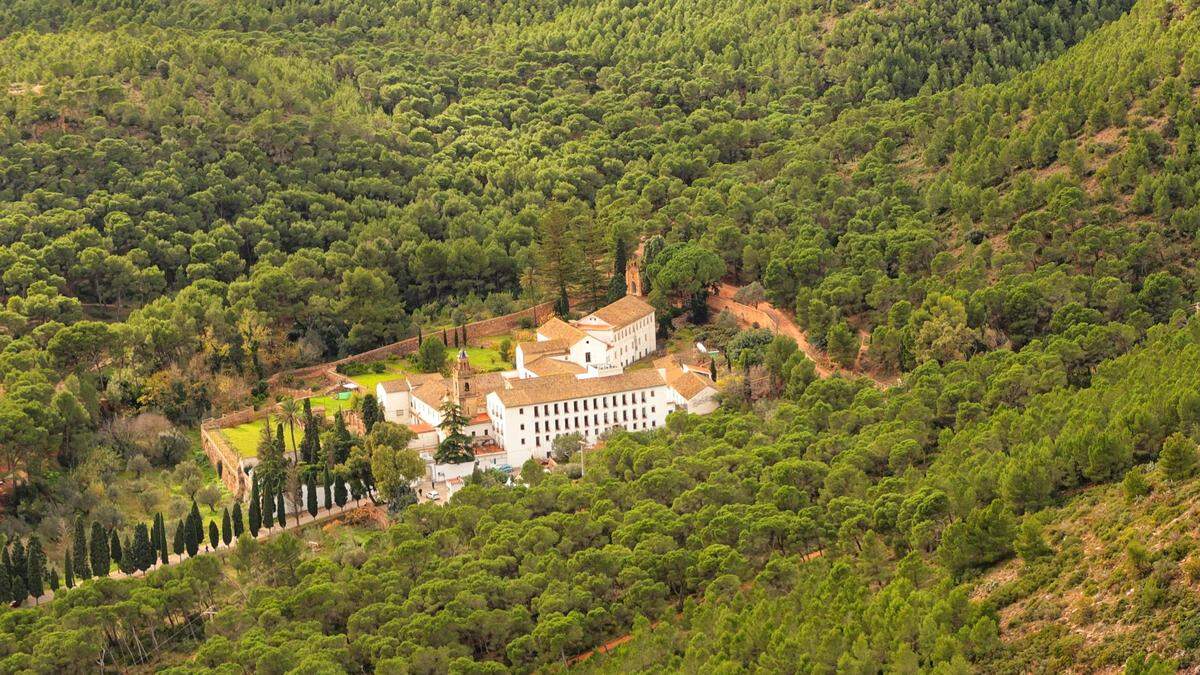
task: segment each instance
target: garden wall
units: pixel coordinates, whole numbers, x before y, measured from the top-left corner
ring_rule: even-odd
[[[219,467],[220,478],[236,499],[240,500],[244,497],[247,487],[245,483],[245,475],[241,468],[240,459],[238,455],[221,436],[218,428],[210,426],[212,420],[201,425],[200,432],[202,448],[214,467]]]
[[[349,363],[378,361],[393,356],[404,356],[415,352],[419,345],[416,337],[411,337],[375,349],[345,357],[337,360],[307,367],[280,372],[269,378],[269,383],[274,384],[287,380],[299,380],[334,371],[338,366]],[[523,320],[528,320],[535,326],[549,316],[553,310],[553,302],[547,302],[522,310],[501,316],[466,324],[465,328],[468,340],[497,335],[511,331],[519,327]],[[427,334],[427,337],[438,336],[440,332]]]

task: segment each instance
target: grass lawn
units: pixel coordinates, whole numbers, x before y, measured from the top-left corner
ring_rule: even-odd
[[[410,360],[394,357],[377,363],[383,363],[385,367],[384,373],[371,373],[349,376],[352,381],[359,385],[364,393],[373,392],[378,383],[396,379],[407,373],[415,372]]]
[[[468,360],[471,366],[478,372],[489,372],[509,370],[515,367],[512,363],[501,359],[499,352],[495,349],[478,347],[468,347],[467,352]]]
[[[252,458],[257,456],[257,448],[266,419],[259,419],[236,426],[223,428],[219,431],[235,451],[243,458]],[[330,419],[337,411],[353,409],[358,405],[358,396],[352,396],[344,400],[325,395],[310,398],[312,409],[324,408],[325,417]],[[298,442],[302,432],[297,428],[296,437]],[[291,441],[289,436],[287,443],[290,450]],[[278,424],[274,417],[271,423]]]

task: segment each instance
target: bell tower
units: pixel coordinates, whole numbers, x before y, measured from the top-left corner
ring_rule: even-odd
[[[452,382],[453,394],[455,401],[463,410],[463,414],[473,414],[474,410],[468,411],[467,400],[472,398],[471,385],[474,373],[465,349],[460,349],[453,368]]]

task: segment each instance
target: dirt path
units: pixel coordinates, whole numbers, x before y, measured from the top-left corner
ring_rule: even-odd
[[[268,539],[284,532],[335,519],[345,514],[370,505],[370,501],[366,499],[366,504],[353,504],[349,502],[343,507],[335,507],[331,510],[320,512],[314,518],[306,511],[301,512],[299,522],[294,514],[289,514],[287,524],[282,528],[277,526],[268,530],[262,529],[256,538],[260,541]],[[227,547],[221,541],[216,549],[208,549],[206,538],[197,556],[207,555],[220,552],[237,545],[236,539]],[[54,591],[48,591],[35,601],[27,599],[23,606],[39,605],[54,598]],[[130,577],[145,576],[144,572],[136,572],[132,574],[127,574],[115,569],[108,576],[115,579]],[[169,557],[169,564],[176,564],[187,558],[186,554],[178,555],[172,553]],[[150,567],[150,571],[157,569],[162,565],[161,561]],[[89,582],[82,581],[76,583],[76,588]],[[207,538],[207,522],[204,531]]]
[[[899,384],[899,376],[887,376],[867,370],[842,368],[831,361],[826,353],[818,349],[807,339],[807,335],[795,322],[790,313],[782,311],[765,301],[753,306],[740,303],[733,299],[739,288],[727,283],[722,283],[717,287],[717,292],[709,296],[708,303],[711,308],[719,312],[727,310],[737,318],[740,325],[744,327],[758,326],[789,337],[795,340],[800,349],[814,364],[817,375],[823,379],[838,374],[848,377],[865,377],[871,380],[880,388],[887,388]]]

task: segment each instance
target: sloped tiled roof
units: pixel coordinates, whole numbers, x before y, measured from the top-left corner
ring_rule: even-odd
[[[543,341],[524,341],[519,343],[518,346],[527,360],[532,356],[550,353],[563,353],[569,350],[569,345],[565,340],[559,339],[552,339]]]
[[[413,389],[412,394],[413,396],[427,405],[435,409],[439,408],[442,405],[444,397],[448,394],[448,389],[444,381],[429,381]]]
[[[380,382],[379,385],[385,393],[395,393],[408,391],[409,387],[407,381],[403,378]]]
[[[629,325],[653,313],[653,307],[636,296],[627,295],[622,298],[593,312],[592,315],[615,329],[619,329]]]
[[[584,331],[569,324],[556,317],[553,317],[537,328],[537,334],[547,337],[550,341],[561,340],[568,346],[574,344],[588,336]]]
[[[665,381],[657,370],[649,369],[629,372],[611,376],[586,378],[581,379],[568,374],[509,381],[507,388],[497,391],[497,395],[507,408],[516,405],[529,405],[626,392],[665,385]]]
[[[707,388],[715,388],[714,383],[705,375],[695,370],[686,370],[673,355],[655,359],[654,364],[656,368],[663,370],[667,385],[676,391],[685,399],[689,400],[701,393]]]
[[[526,364],[526,369],[538,376],[539,378],[548,376],[565,374],[576,375],[586,372],[585,368],[574,363],[552,358],[540,358],[534,362]]]

